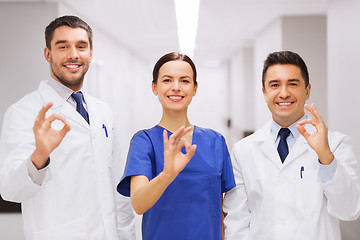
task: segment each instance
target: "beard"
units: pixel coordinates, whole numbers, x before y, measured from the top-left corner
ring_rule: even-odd
[[[71,89],[80,89],[82,86],[83,85],[84,77],[87,71],[89,66],[87,64],[87,68],[86,65],[84,63],[80,63],[83,65],[81,66],[85,66],[79,77],[76,79],[68,79],[70,78],[66,77],[66,73],[65,71],[61,71],[62,65],[63,64],[57,64],[52,61],[51,60],[50,68],[51,66],[51,71],[54,77],[61,83],[67,87]]]
[[[67,87],[71,89],[75,88],[79,88],[80,89],[83,83],[84,79],[84,77],[85,73],[81,75],[78,79],[73,80],[69,80],[64,77],[61,76],[56,74],[55,71],[54,72],[52,68],[52,72],[54,76],[55,76],[57,80]]]

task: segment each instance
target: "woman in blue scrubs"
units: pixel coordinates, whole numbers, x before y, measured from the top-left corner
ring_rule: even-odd
[[[160,240],[164,239],[181,240],[189,239],[206,240],[220,240],[222,236],[222,193],[227,192],[235,186],[235,182],[230,158],[224,137],[216,131],[192,125],[187,117],[188,107],[197,91],[196,70],[195,66],[191,59],[185,55],[174,52],[165,55],[158,60],[154,67],[153,74],[152,91],[158,98],[162,106],[163,112],[160,122],[152,128],[140,131],[135,134],[131,141],[124,175],[117,187],[118,192],[125,196],[130,196],[133,208],[139,214],[143,214],[142,227],[142,234],[143,240]]]

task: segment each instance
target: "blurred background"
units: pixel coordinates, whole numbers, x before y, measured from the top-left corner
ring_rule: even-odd
[[[37,0],[0,0],[0,124],[7,108],[26,94],[36,89],[40,81],[50,77],[49,66],[43,56],[45,27],[56,17],[67,14],[76,15],[90,24],[94,32],[94,59],[85,80],[85,89],[94,96],[106,102],[112,107],[122,142],[120,146],[125,159],[130,139],[136,131],[156,125],[161,118],[161,106],[151,90],[152,69],[157,59],[166,53],[174,51],[184,52],[192,56],[198,71],[198,92],[189,108],[189,117],[192,124],[217,130],[225,136],[230,152],[234,143],[266,123],[271,116],[264,102],[261,89],[262,63],[270,52],[289,49],[300,54],[308,65],[312,87],[310,101],[315,103],[330,129],[350,135],[356,155],[360,159],[360,129],[358,123],[360,117],[359,98],[360,81],[358,70],[360,63],[360,0],[181,0],[177,2],[173,0]],[[0,227],[1,239],[24,240],[19,205],[0,202]],[[360,239],[360,221],[341,223],[343,240]],[[191,5],[179,5],[189,1]],[[140,226],[141,217],[136,223]]]

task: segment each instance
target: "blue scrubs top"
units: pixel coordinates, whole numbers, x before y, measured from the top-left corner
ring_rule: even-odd
[[[193,137],[193,144],[197,145],[196,152],[190,161],[184,169],[168,187],[160,198],[153,207],[143,214],[142,225],[142,232],[143,240],[160,240],[164,239],[181,240],[191,239],[208,240],[221,240],[221,194],[235,187],[235,182],[230,157],[224,137],[215,131],[194,126]],[[130,196],[130,180],[132,175],[144,175],[150,180],[162,172],[164,163],[163,154],[163,128],[157,125],[153,128],[137,132],[133,137],[130,144],[124,175],[117,187],[117,191],[124,196]]]

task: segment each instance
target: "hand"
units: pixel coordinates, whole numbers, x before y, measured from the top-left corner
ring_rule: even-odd
[[[54,113],[46,119],[46,113],[50,108],[54,104],[50,103],[43,106],[35,120],[34,126],[33,127],[33,131],[35,136],[35,140],[36,148],[34,152],[31,157],[31,159],[35,166],[39,169],[44,168],[51,152],[60,144],[62,140],[70,129],[70,125],[68,125],[64,118]],[[59,120],[65,124],[61,130],[56,130],[51,127],[51,123],[56,120]]]
[[[307,141],[311,148],[315,150],[321,163],[326,165],[331,163],[333,161],[334,157],[330,149],[328,141],[328,130],[323,120],[317,110],[314,104],[309,105],[305,104],[304,106],[314,118],[312,119],[306,119],[299,122],[296,127],[299,131],[304,137]],[[311,134],[308,133],[302,125],[311,124],[315,127],[317,131],[315,133]]]
[[[194,154],[196,149],[196,145],[191,145],[180,139],[187,133],[191,131],[191,127],[186,128],[181,127],[174,133],[168,138],[167,130],[164,130],[163,134],[164,146],[164,167],[163,174],[168,177],[171,181],[175,179],[178,174],[183,170],[190,160]],[[181,150],[184,145],[186,150],[186,154],[182,154]]]

